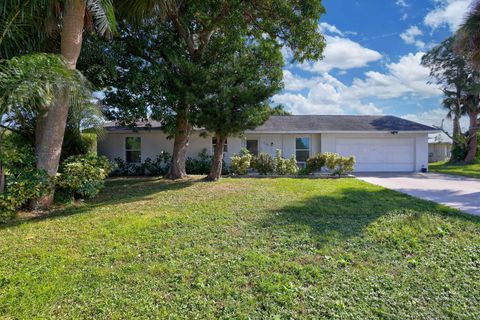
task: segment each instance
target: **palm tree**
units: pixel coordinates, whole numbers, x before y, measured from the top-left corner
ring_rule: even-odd
[[[16,48],[21,48],[23,44],[27,44],[26,48],[34,50],[39,48],[34,48],[37,43],[41,43],[41,39],[46,34],[60,32],[60,52],[65,61],[65,68],[71,70],[76,69],[76,64],[81,51],[83,33],[87,28],[102,35],[111,34],[115,28],[115,18],[111,0],[6,0],[6,4],[0,7],[0,30],[2,35],[0,39],[0,51],[6,55],[10,54]],[[36,138],[36,144],[37,168],[44,170],[52,177],[57,173],[68,113],[70,97],[67,90],[57,92],[57,96],[48,109],[37,119]],[[53,193],[38,200],[35,207],[49,207],[53,201]],[[30,42],[31,33],[28,28],[41,27],[39,37]],[[42,19],[37,17],[46,17]]]
[[[471,11],[468,14],[466,18],[464,23],[458,31],[457,34],[457,46],[458,50],[464,53],[475,67],[478,71],[480,68],[480,0],[477,0],[473,3]]]
[[[461,116],[465,114],[465,110],[462,108],[462,104],[461,97],[459,97],[458,92],[454,91],[444,90],[445,97],[442,102],[443,106],[448,110],[447,116],[446,114],[447,119],[452,120],[453,126],[453,136],[461,135],[460,120]]]
[[[0,111],[2,115],[2,129],[6,130],[15,131],[22,125],[30,121],[22,116],[40,118],[43,114],[47,113],[59,94],[65,94],[69,99],[69,104],[78,115],[78,109],[85,109],[85,106],[91,105],[91,93],[87,81],[78,71],[67,69],[63,58],[58,55],[39,53],[38,54],[26,55],[3,61],[0,65]],[[0,163],[0,187],[4,186],[3,170]]]

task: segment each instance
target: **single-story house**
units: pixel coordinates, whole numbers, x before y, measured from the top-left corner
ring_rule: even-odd
[[[452,142],[443,142],[439,141],[437,142],[429,142],[428,148],[429,154],[429,162],[446,161],[450,159],[451,155],[452,146]]]
[[[335,152],[345,156],[354,155],[356,159],[355,171],[360,172],[406,172],[419,171],[428,166],[428,134],[439,132],[434,128],[393,116],[306,115],[294,115],[290,116],[272,116],[267,122],[253,130],[248,130],[240,137],[229,137],[225,145],[225,162],[228,164],[232,155],[239,152],[244,146],[254,154],[265,152],[273,156],[278,148],[286,159],[295,154],[299,164],[303,165],[309,156],[322,152]],[[98,153],[106,156],[112,160],[117,157],[129,162],[141,162],[147,158],[154,158],[162,151],[173,152],[173,142],[162,130],[160,123],[153,121],[146,123],[140,123],[134,128],[117,126],[114,122],[105,124],[106,137],[98,142]],[[188,149],[188,157],[196,157],[204,148],[212,155],[215,139],[202,129],[194,129]]]

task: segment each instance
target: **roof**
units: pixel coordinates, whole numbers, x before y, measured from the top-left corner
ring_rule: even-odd
[[[284,132],[383,132],[399,131],[418,132],[439,132],[435,128],[404,119],[393,116],[374,116],[352,115],[292,115],[288,116],[272,116],[262,125],[253,130],[247,132],[283,133]],[[109,122],[104,125],[105,129],[110,132],[116,131],[155,130],[161,130],[161,122],[152,120],[137,123],[135,127],[118,126],[115,122]],[[195,130],[201,130],[199,127]]]
[[[418,131],[437,132],[438,130],[432,127],[421,124],[394,116],[385,116],[341,115],[294,115],[290,116],[273,116],[262,125],[256,128],[254,132],[300,132],[304,131],[327,132],[369,132],[384,131],[388,132],[393,131]]]
[[[137,122],[135,126],[121,126],[116,123],[116,122],[113,121],[104,123],[104,128],[108,131],[128,131],[133,130],[131,131],[140,130],[160,130],[162,126],[161,123],[162,122],[151,120],[147,121],[143,121]]]

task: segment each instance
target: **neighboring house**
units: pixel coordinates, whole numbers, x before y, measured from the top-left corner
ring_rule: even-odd
[[[229,137],[225,146],[225,162],[229,163],[230,157],[244,147],[254,154],[265,152],[273,156],[277,148],[281,150],[284,157],[288,158],[295,154],[299,165],[303,165],[308,157],[320,152],[335,152],[345,156],[354,155],[356,159],[355,170],[359,172],[402,172],[419,171],[428,166],[428,134],[439,132],[434,128],[393,116],[355,116],[333,115],[295,115],[291,116],[273,116],[263,125],[251,131],[246,131],[242,137]],[[112,160],[118,157],[130,162],[140,162],[148,158],[154,158],[162,151],[173,152],[173,140],[167,139],[167,135],[162,132],[159,122],[152,121],[147,124],[139,123],[136,128],[120,127],[108,122],[105,127],[107,131],[106,138],[98,142],[98,153],[106,156]],[[215,140],[201,128],[193,131],[188,150],[188,157],[195,157],[205,148],[211,155]]]
[[[452,143],[450,142],[430,142],[428,146],[429,162],[446,161],[450,159],[451,155]]]

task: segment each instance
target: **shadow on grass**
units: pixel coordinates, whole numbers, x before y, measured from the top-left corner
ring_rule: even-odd
[[[128,203],[147,200],[153,195],[160,192],[173,191],[187,188],[197,183],[203,181],[198,177],[192,177],[179,181],[172,181],[157,177],[134,177],[122,178],[118,177],[108,179],[105,184],[105,187],[96,198],[87,201],[83,204],[75,204],[54,208],[50,212],[43,214],[38,214],[32,213],[23,218],[19,218],[4,224],[0,224],[0,230],[20,225],[26,223],[36,222],[60,218],[85,213],[102,206]]]
[[[394,191],[385,189],[381,190],[364,190],[360,188],[350,188],[336,191],[334,195],[321,195],[301,201],[296,202],[280,209],[274,210],[266,219],[261,221],[262,227],[271,228],[273,233],[288,231],[293,232],[303,230],[306,226],[320,247],[331,241],[332,236],[336,239],[347,239],[361,235],[366,227],[379,218],[389,215],[393,216],[410,212],[414,217],[429,213],[468,221],[480,224],[480,217],[466,214],[433,202],[422,200]]]

